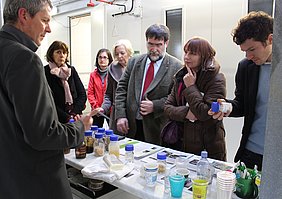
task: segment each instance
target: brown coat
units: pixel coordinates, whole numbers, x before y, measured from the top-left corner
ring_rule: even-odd
[[[211,106],[211,103],[219,98],[225,98],[226,94],[226,81],[224,75],[218,71],[220,67],[217,62],[214,68],[203,71],[201,68],[197,73],[197,78],[195,84],[187,88],[184,86],[183,78],[187,71],[186,67],[184,67],[175,74],[174,79],[174,86],[170,95],[169,95],[164,108],[165,112],[171,120],[179,121],[179,123],[183,125],[183,151],[199,155],[202,150],[207,150],[210,158],[213,158],[221,160],[226,160],[225,132],[222,121],[215,120],[207,114]],[[194,123],[185,118],[190,108],[192,112],[198,119]],[[178,88],[182,85],[181,89]]]

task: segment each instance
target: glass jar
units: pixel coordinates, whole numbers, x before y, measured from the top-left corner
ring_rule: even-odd
[[[82,159],[86,157],[86,145],[85,140],[83,141],[81,146],[75,148],[75,155],[77,159]],[[85,135],[87,132],[86,130]]]
[[[131,144],[127,144],[125,147],[125,163],[133,163],[134,161],[134,146]]]
[[[86,153],[91,153],[93,152],[94,138],[92,136],[92,130],[87,130],[89,131],[85,131],[85,134],[84,141],[86,145]]]
[[[105,135],[104,139],[105,145],[105,150],[108,151],[109,151],[110,137],[113,133],[113,130],[109,129],[105,131]]]
[[[166,153],[162,152],[160,152],[158,153],[157,154],[158,169],[158,173],[161,173],[162,174],[166,172]]]
[[[92,133],[92,137],[95,138],[95,135],[98,131],[98,126],[96,125],[92,125],[91,128]]]
[[[103,156],[104,156],[105,151],[105,147],[103,139],[104,134],[102,133],[96,133],[95,135],[94,150],[94,155],[98,157]]]
[[[116,156],[118,158],[119,158],[120,152],[119,150],[120,148],[119,149],[118,136],[114,134],[110,136],[109,152],[110,156],[112,154]]]

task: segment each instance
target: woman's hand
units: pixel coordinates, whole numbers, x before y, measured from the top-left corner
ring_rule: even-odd
[[[186,87],[188,87],[194,85],[196,81],[196,72],[191,70],[189,67],[186,67],[188,71],[188,72],[183,78],[184,83]]]

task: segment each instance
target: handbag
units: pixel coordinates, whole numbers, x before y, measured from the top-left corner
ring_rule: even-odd
[[[177,143],[180,139],[180,134],[179,130],[180,130],[176,121],[170,120],[163,128],[160,135],[162,142],[169,144],[173,144]]]

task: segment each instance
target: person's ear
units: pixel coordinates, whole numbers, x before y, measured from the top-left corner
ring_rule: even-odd
[[[273,40],[273,34],[269,34],[267,40],[269,44],[272,44]]]
[[[29,14],[25,8],[20,8],[18,11],[18,18],[21,23],[23,23],[28,19],[29,15]]]

